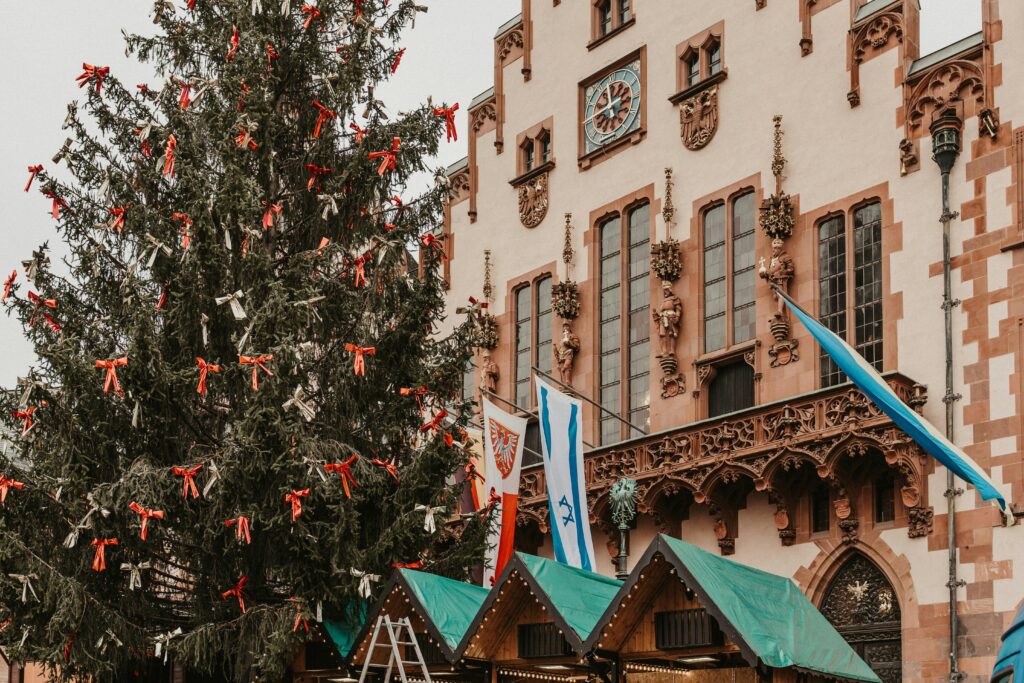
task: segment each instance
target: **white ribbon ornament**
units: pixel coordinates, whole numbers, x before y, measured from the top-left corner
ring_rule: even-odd
[[[167,663],[169,651],[169,644],[172,639],[176,637],[181,636],[183,632],[180,626],[174,630],[160,636],[155,639],[155,657],[159,658],[162,653],[164,663]]]
[[[364,598],[369,599],[372,594],[371,582],[379,582],[381,579],[380,575],[366,573],[353,568],[349,570],[350,575],[360,580],[358,588],[358,594]]]
[[[134,592],[137,588],[142,589],[142,584],[141,571],[151,568],[150,562],[143,562],[138,564],[126,563],[121,563],[121,570],[129,573],[129,589]]]
[[[226,303],[230,304],[230,307],[235,320],[242,320],[247,318],[246,312],[242,306],[240,300],[244,297],[244,293],[240,290],[235,291],[237,292],[214,298],[217,305],[222,305]]]
[[[32,579],[38,579],[38,576],[34,573],[29,574],[9,574],[8,576],[22,584],[22,602],[27,604],[29,591],[32,596],[38,603],[39,599],[31,583]]]
[[[424,530],[430,533],[436,533],[436,525],[435,514],[440,513],[445,511],[445,507],[432,507],[425,505],[417,504],[413,510],[420,512],[425,512]]]
[[[150,245],[147,260],[147,269],[152,269],[158,253],[162,251],[167,257],[172,256],[173,252],[169,246],[157,239],[151,234],[147,232],[144,237]]]
[[[303,388],[300,386],[295,389],[292,397],[281,406],[286,410],[291,409],[298,410],[307,422],[311,422],[315,416],[315,412],[312,401],[306,400]]]

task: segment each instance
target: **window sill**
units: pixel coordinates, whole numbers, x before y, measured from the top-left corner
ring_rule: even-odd
[[[512,187],[517,187],[524,184],[537,177],[555,168],[555,159],[545,162],[531,170],[524,173],[510,180],[509,183]]]
[[[621,24],[604,35],[594,39],[589,43],[587,45],[587,50],[590,51],[609,41],[635,24],[635,17],[631,17],[629,20]]]
[[[746,353],[760,347],[760,340],[754,339],[734,346],[718,350],[710,353],[706,353],[694,361],[695,366],[711,365],[718,364],[726,360],[732,360],[741,356]]]
[[[645,138],[647,133],[643,127],[603,147],[583,155],[578,158],[578,166],[581,170],[585,170],[609,157],[625,148],[627,144],[632,145],[638,144]]]
[[[692,85],[668,98],[672,104],[678,104],[723,81],[728,77],[728,70],[724,68],[721,71]]]

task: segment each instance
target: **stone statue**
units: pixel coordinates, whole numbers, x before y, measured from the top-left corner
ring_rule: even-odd
[[[563,322],[562,329],[562,337],[557,346],[557,352],[558,368],[561,381],[565,384],[571,384],[573,366],[577,355],[581,347],[580,339],[572,330],[569,322]]]
[[[486,394],[487,392],[496,393],[499,376],[499,367],[497,363],[493,361],[489,351],[484,351],[482,359],[481,370],[481,383],[480,388]]]
[[[776,287],[785,294],[789,295],[789,284],[794,275],[795,270],[793,259],[783,248],[784,244],[783,240],[777,238],[772,240],[772,259],[766,267],[764,258],[760,259],[759,276]],[[773,289],[773,295],[776,299],[777,307],[775,317],[779,319],[786,319],[786,306],[782,298]]]
[[[663,295],[661,305],[652,312],[653,320],[657,322],[660,346],[660,352],[659,357],[674,355],[675,347],[682,319],[682,301],[673,293],[671,282],[666,280],[661,282]]]

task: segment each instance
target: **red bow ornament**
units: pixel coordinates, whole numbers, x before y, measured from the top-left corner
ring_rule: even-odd
[[[191,93],[191,84],[184,82],[181,83],[182,90],[178,102],[179,106],[182,110],[186,110],[192,102],[190,95]]]
[[[349,484],[358,489],[359,487],[351,471],[352,465],[358,460],[358,456],[353,455],[343,463],[329,463],[324,465],[325,472],[329,474],[333,472],[339,474],[346,497],[351,498],[351,490]]]
[[[302,29],[308,29],[312,22],[316,19],[321,18],[322,12],[316,7],[312,5],[303,5],[300,12],[307,15]]]
[[[228,62],[232,61],[239,48],[240,42],[239,31],[236,25],[232,27],[233,32],[229,42],[229,48],[226,58]]]
[[[307,633],[309,632],[309,627],[307,619],[303,616],[301,604],[295,598],[291,598],[295,603],[296,614],[293,627],[293,632],[297,631],[300,625],[302,625]]]
[[[177,143],[176,138],[173,134],[169,134],[165,149],[165,162],[163,170],[163,175],[170,178],[173,178],[175,174],[175,164]]]
[[[240,609],[244,615],[246,612],[246,608],[244,600],[244,587],[247,582],[247,577],[243,576],[234,587],[222,593],[222,599],[226,600],[230,597],[236,597],[239,603]]]
[[[365,271],[365,264],[372,260],[372,252],[368,251],[363,255],[355,259],[354,263],[354,286],[358,288],[366,285],[368,282]]]
[[[396,54],[392,63],[391,71],[393,75],[397,70],[404,55],[406,51],[406,48],[401,48]]]
[[[375,355],[376,351],[375,347],[361,347],[347,342],[344,347],[346,351],[355,353],[354,365],[353,367],[355,375],[365,376],[365,355]]]
[[[434,233],[429,233],[421,235],[420,240],[424,248],[432,248],[439,252],[442,261],[447,259],[441,239],[437,237]]]
[[[366,134],[369,132],[368,129],[363,129],[353,122],[348,127],[355,131],[354,139],[357,144],[361,143]]]
[[[235,527],[235,533],[236,539],[240,542],[244,540],[247,545],[251,544],[250,525],[249,517],[241,514],[239,517],[226,520],[225,524],[227,528]]]
[[[415,562],[407,563],[396,562],[391,565],[393,568],[406,569],[411,569],[416,570],[421,569],[424,565],[424,560],[419,560]]]
[[[254,150],[258,149],[258,144],[252,137],[250,132],[243,126],[239,124],[239,134],[235,136],[235,142],[238,147],[245,149]]]
[[[207,377],[209,372],[220,373],[221,369],[220,365],[209,363],[200,357],[196,357],[196,364],[200,372],[199,380],[197,388],[197,392],[204,397],[207,395]]]
[[[400,395],[405,396],[414,396],[416,400],[421,416],[424,411],[421,397],[426,395],[428,392],[428,387],[424,386],[416,388],[400,388]]]
[[[34,325],[36,321],[38,312],[40,308],[45,307],[52,309],[57,308],[57,301],[54,299],[44,299],[38,294],[30,290],[28,293],[28,297],[31,302],[35,304],[32,314],[29,321],[29,325]]]
[[[370,461],[374,465],[385,469],[389,475],[393,477],[396,483],[399,483],[398,471],[396,466],[393,464],[380,459],[375,458]]]
[[[26,485],[22,482],[17,481],[8,478],[4,475],[0,475],[0,505],[5,504],[6,498],[10,489],[19,490],[23,490]]]
[[[258,384],[259,370],[262,369],[269,377],[275,374],[263,364],[273,359],[273,354],[265,354],[258,356],[239,356],[239,363],[243,365],[252,365],[252,378],[251,383],[254,391],[258,391],[259,386]]]
[[[157,519],[164,519],[165,515],[164,511],[146,509],[138,503],[133,501],[129,506],[130,509],[140,515],[141,519],[141,526],[140,537],[143,541],[147,540],[148,530],[148,523],[150,518]]]
[[[181,223],[179,231],[182,237],[181,245],[183,250],[189,250],[191,239],[190,229],[192,224],[192,220],[188,214],[180,212],[176,212],[172,214],[172,219]]]
[[[116,230],[119,234],[122,233],[125,223],[125,218],[127,207],[115,207],[108,210],[108,212],[114,219],[110,227],[111,230]]]
[[[0,303],[4,302],[9,296],[17,276],[17,271],[15,268],[4,282],[2,295],[0,295]]]
[[[455,123],[455,113],[459,108],[459,104],[457,103],[450,107],[434,107],[434,114],[445,118],[446,136],[448,142],[457,141],[457,129]]]
[[[313,135],[314,138],[318,138],[322,129],[324,123],[330,120],[334,120],[337,116],[336,112],[329,109],[315,99],[310,104],[318,110],[318,116]]]
[[[422,425],[419,429],[420,432],[427,432],[433,430],[438,432],[442,432],[442,422],[448,415],[446,410],[443,409],[436,413],[430,421]]]
[[[272,66],[272,60],[279,58],[279,53],[271,43],[266,46],[267,56],[267,70],[269,74]]]
[[[98,67],[83,62],[83,73],[76,78],[80,88],[85,86],[91,80],[95,79],[97,94],[101,91],[103,80],[110,74],[110,67]]]
[[[107,394],[113,386],[115,392],[123,396],[124,392],[120,387],[117,375],[117,367],[125,367],[128,363],[128,355],[117,359],[103,360],[95,360],[95,367],[106,370],[104,385],[104,393]]]
[[[393,140],[392,150],[384,150],[373,152],[368,155],[368,160],[381,159],[378,169],[378,175],[383,176],[386,172],[395,170],[397,158],[396,155],[400,145],[400,138],[396,136]]]
[[[322,178],[328,176],[333,172],[331,168],[321,168],[314,164],[306,164],[306,169],[310,176],[307,186],[308,191],[314,191],[314,185],[316,192],[320,192],[322,185]]]
[[[190,493],[194,500],[199,498],[199,492],[195,482],[195,478],[199,472],[203,469],[203,465],[196,465],[191,468],[175,467],[172,470],[173,475],[183,477],[183,498],[188,499]]]
[[[94,559],[92,565],[92,569],[98,572],[105,571],[106,567],[105,558],[105,547],[118,545],[118,538],[109,538],[107,539],[93,539],[91,545],[95,550]]]
[[[32,428],[34,424],[32,416],[38,407],[34,405],[29,405],[23,410],[16,410],[12,413],[16,419],[22,420],[22,435],[27,434]]]
[[[43,171],[43,165],[31,165],[27,167],[30,174],[30,177],[25,187],[25,192],[29,192],[32,184],[38,173]]]
[[[281,214],[283,210],[283,203],[277,203],[269,204],[265,201],[263,201],[264,211],[262,219],[262,225],[265,230],[273,227],[275,220],[275,216]]]
[[[294,490],[290,493],[285,495],[284,502],[291,505],[291,519],[293,523],[302,515],[302,498],[308,496],[310,492],[310,488]]]
[[[55,220],[59,220],[60,216],[60,208],[68,209],[68,206],[65,200],[52,191],[46,191],[43,195],[52,200],[51,211],[51,215]]]

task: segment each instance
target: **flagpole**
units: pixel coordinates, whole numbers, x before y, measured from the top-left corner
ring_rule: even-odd
[[[617,414],[590,399],[572,387],[558,380],[534,366],[532,370],[536,373],[557,384],[563,388],[571,392],[576,396],[587,403],[596,407],[601,411],[613,417],[634,430],[638,431],[644,436],[649,435],[647,431],[631,423]]]
[[[521,411],[540,420],[538,413],[527,409],[524,409],[512,402],[488,390],[481,387],[480,389],[481,393],[486,395],[491,398],[495,399],[508,406],[512,407],[514,410]],[[597,447],[583,440],[584,445],[592,449]],[[539,455],[534,451],[529,451],[534,454]]]

